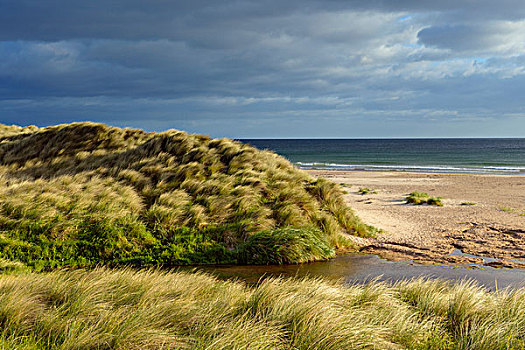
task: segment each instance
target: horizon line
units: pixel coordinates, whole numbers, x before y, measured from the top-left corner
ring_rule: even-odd
[[[403,140],[426,139],[434,139],[438,140],[449,139],[509,139],[525,139],[525,136],[515,137],[502,137],[496,136],[498,137],[279,137],[275,138],[267,137],[231,137],[232,139],[237,140]]]

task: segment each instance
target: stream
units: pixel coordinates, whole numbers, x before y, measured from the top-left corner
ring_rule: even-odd
[[[208,272],[221,278],[242,280],[248,283],[256,283],[266,276],[299,277],[305,276],[326,278],[332,280],[339,280],[349,284],[357,283],[361,284],[371,280],[394,282],[407,279],[422,277],[431,279],[438,278],[454,281],[469,280],[474,280],[480,285],[490,290],[525,287],[525,269],[500,269],[489,267],[465,266],[421,265],[410,262],[392,262],[373,255],[348,254],[339,256],[329,261],[294,265],[234,266],[203,266],[190,268],[200,271]]]

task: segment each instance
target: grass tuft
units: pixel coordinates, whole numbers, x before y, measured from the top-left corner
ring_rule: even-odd
[[[508,207],[498,207],[497,210],[505,212],[512,212],[517,210],[516,208]]]
[[[439,206],[443,206],[442,199],[441,197],[429,197],[428,193],[415,191],[409,194],[405,199],[407,204],[413,204],[420,205],[425,204]]]
[[[372,194],[377,194],[377,191],[373,190],[375,189],[365,188],[361,188],[358,190],[358,194],[359,193],[363,195]]]

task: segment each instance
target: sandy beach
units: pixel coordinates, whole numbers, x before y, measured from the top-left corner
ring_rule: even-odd
[[[412,260],[419,263],[447,264],[451,265],[466,264],[524,268],[525,256],[525,176],[515,175],[432,174],[397,172],[335,171],[309,171],[313,176],[326,178],[341,184],[346,193],[345,199],[363,221],[383,231],[374,239],[357,239],[356,243],[362,252],[374,253],[391,260]],[[443,206],[411,205],[405,203],[405,198],[411,191],[420,191],[443,198]],[[377,192],[363,195],[358,190],[365,187]]]

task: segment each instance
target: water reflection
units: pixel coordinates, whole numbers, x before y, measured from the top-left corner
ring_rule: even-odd
[[[418,277],[439,278],[456,281],[467,279],[472,279],[491,290],[509,287],[513,288],[520,287],[525,287],[525,269],[497,269],[490,267],[474,268],[428,265],[419,265],[408,262],[393,262],[385,260],[373,255],[366,255],[352,254],[340,256],[327,262],[318,262],[298,265],[242,266],[203,266],[196,269],[208,272],[223,278],[234,278],[251,283],[255,283],[266,276],[301,277],[306,276],[327,278],[333,280],[341,280],[345,283],[361,283],[376,279],[384,281],[396,281]]]

